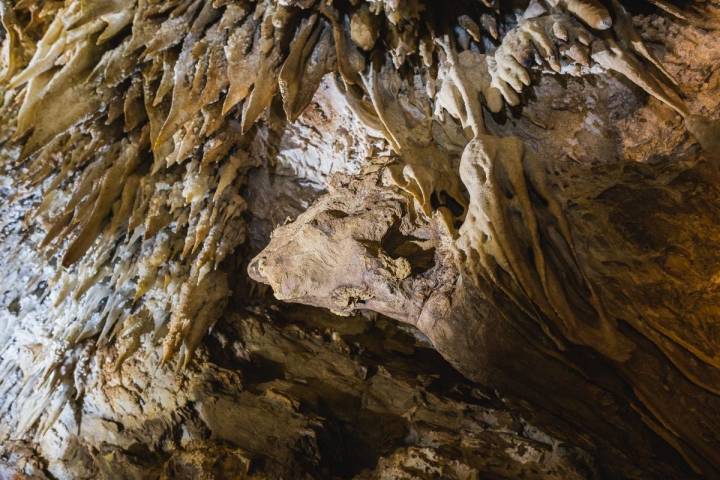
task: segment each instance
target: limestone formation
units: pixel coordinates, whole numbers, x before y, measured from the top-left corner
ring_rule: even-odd
[[[0,2],[0,92],[0,266],[0,478],[486,478],[720,478],[720,313],[717,308],[720,173],[720,2],[661,0],[495,0],[434,2],[427,0],[24,0]]]

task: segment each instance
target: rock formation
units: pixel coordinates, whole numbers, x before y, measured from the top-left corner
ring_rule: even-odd
[[[720,182],[720,2],[708,1],[542,0],[347,0],[24,0],[0,3],[2,50],[0,77],[0,265],[0,477],[19,478],[720,478],[720,345],[718,299],[720,216],[715,206]]]

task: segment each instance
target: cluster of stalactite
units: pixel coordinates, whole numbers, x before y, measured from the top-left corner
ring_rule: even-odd
[[[653,314],[651,302],[629,288],[622,299],[604,279],[635,283],[631,272],[591,264],[598,249],[577,247],[577,228],[567,216],[567,198],[558,198],[540,156],[518,138],[489,129],[487,117],[506,114],[524,103],[532,84],[542,77],[581,78],[611,75],[628,80],[680,116],[698,164],[717,155],[720,130],[708,113],[694,109],[667,68],[644,42],[627,10],[638,6],[621,0],[431,1],[220,0],[68,1],[2,3],[2,163],[21,172],[23,185],[41,194],[24,221],[42,230],[41,250],[55,269],[52,277],[10,278],[33,289],[41,282],[50,282],[54,339],[20,383],[2,385],[18,405],[17,434],[50,429],[66,399],[78,393],[97,344],[114,343],[118,366],[138,349],[141,335],[150,334],[163,344],[162,361],[186,365],[209,328],[220,317],[231,294],[228,260],[247,239],[246,200],[240,195],[250,170],[260,164],[267,141],[264,122],[274,108],[291,124],[307,109],[323,79],[331,76],[355,117],[389,145],[390,154],[368,158],[360,175],[334,178],[328,193],[294,222],[277,229],[269,246],[249,265],[250,276],[271,286],[278,299],[325,307],[343,316],[363,308],[415,325],[466,377],[542,404],[550,413],[586,426],[609,454],[626,455],[633,447],[643,462],[670,469],[655,456],[653,434],[672,446],[697,473],[718,473],[720,390],[716,338],[699,334],[708,324],[689,322],[687,335],[672,326],[673,315]],[[716,25],[718,4],[697,2],[688,5],[652,0],[642,7],[706,32]],[[9,355],[0,364],[4,372],[17,367]],[[624,308],[641,312],[631,319],[617,313]],[[0,348],[13,348],[8,334]]]

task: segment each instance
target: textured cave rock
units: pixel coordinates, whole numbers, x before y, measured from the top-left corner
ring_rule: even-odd
[[[720,4],[716,1],[645,0],[452,0],[266,0],[0,1],[0,478],[116,478],[601,479],[720,478],[720,346],[718,300],[720,221]]]

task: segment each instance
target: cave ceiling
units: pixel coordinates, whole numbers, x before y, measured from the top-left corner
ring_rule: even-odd
[[[720,478],[720,63],[720,4],[716,1],[646,0],[346,0],[21,0],[0,2],[0,274],[0,478],[188,478]]]

